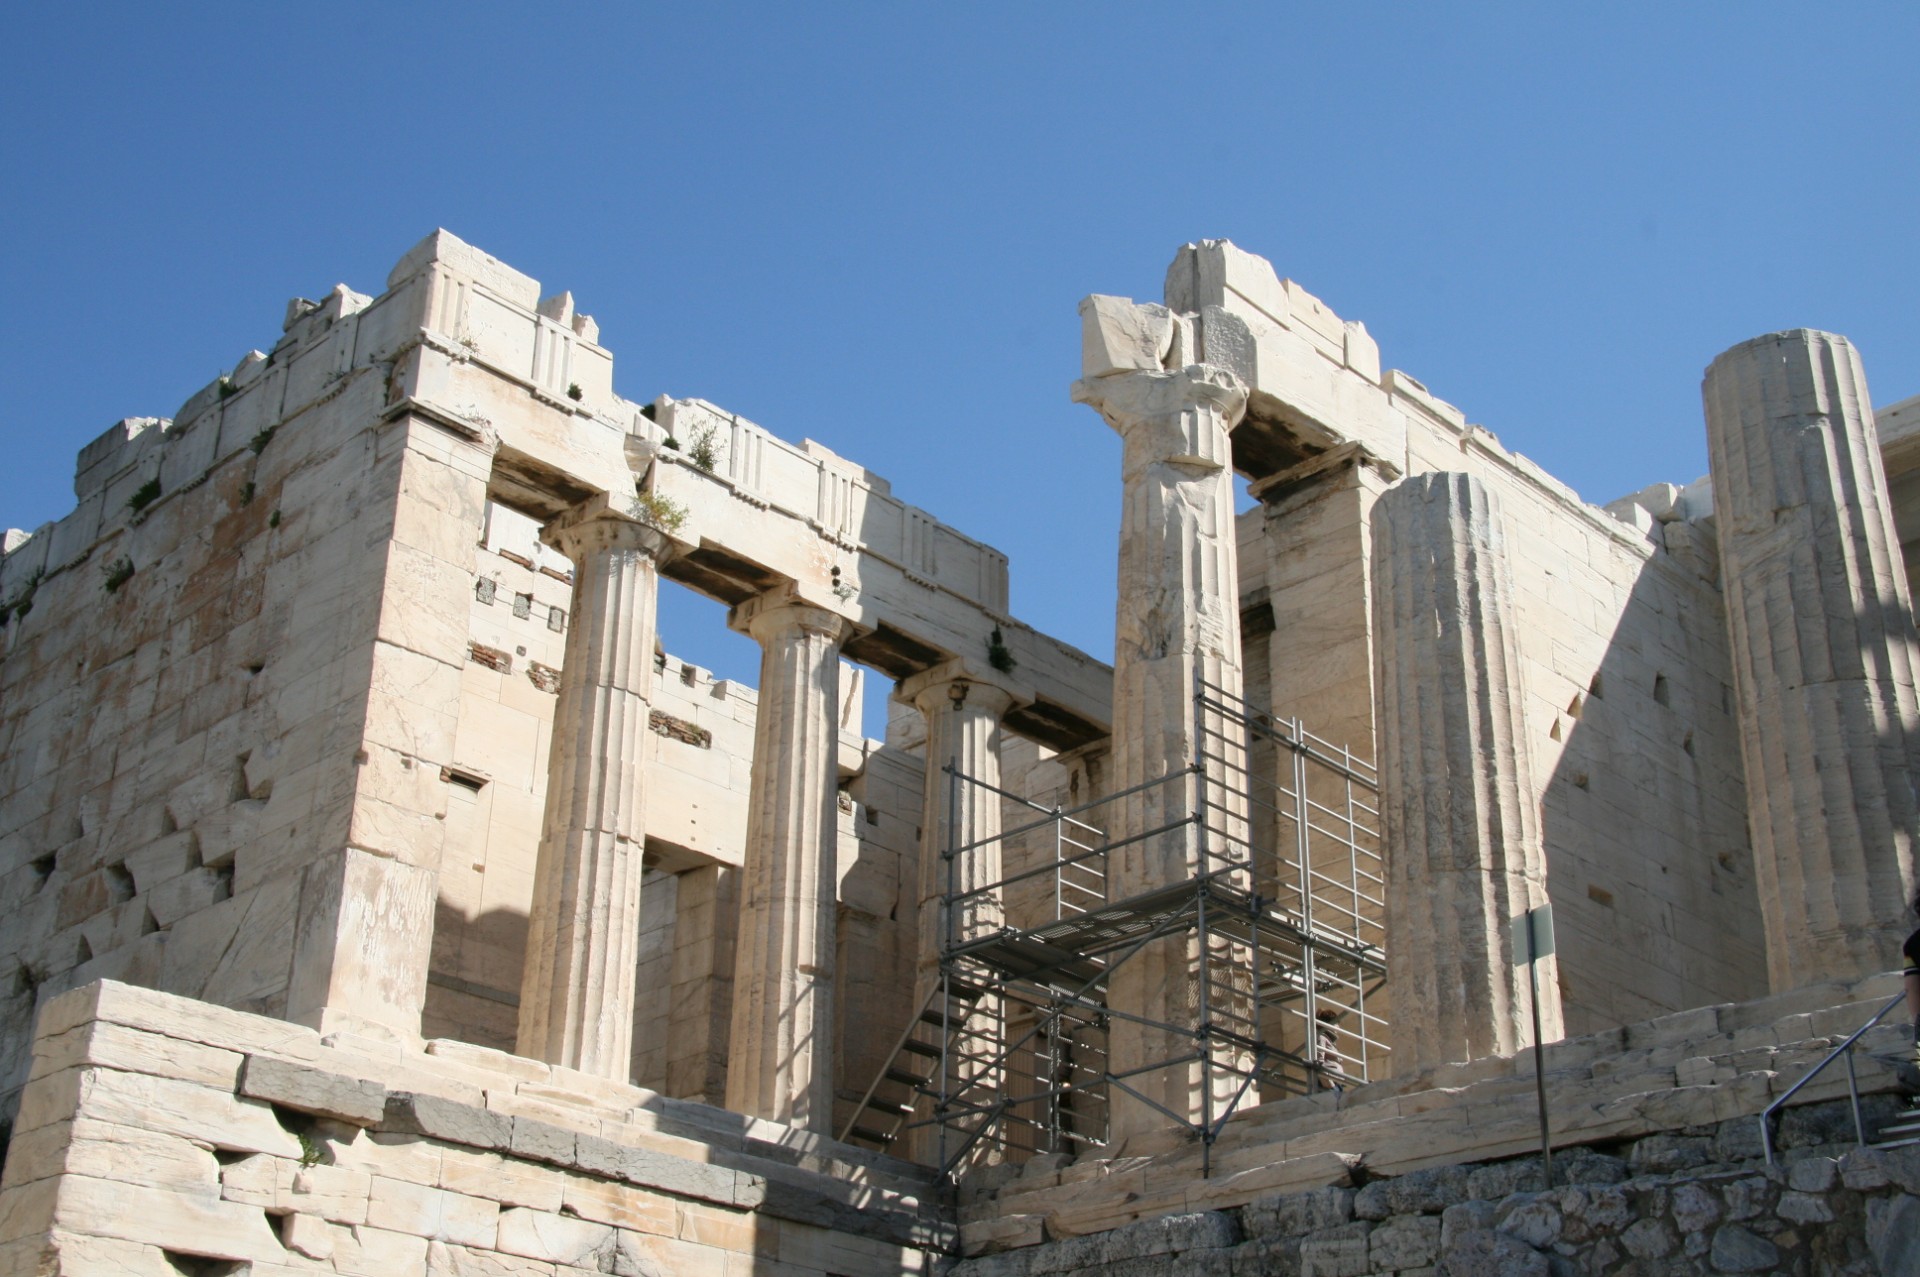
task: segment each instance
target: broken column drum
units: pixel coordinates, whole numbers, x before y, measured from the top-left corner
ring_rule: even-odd
[[[1135,791],[1121,799],[1110,837],[1123,844],[1110,857],[1108,898],[1118,900],[1200,875],[1206,839],[1202,783],[1186,773],[1199,753],[1204,733],[1195,692],[1202,680],[1234,699],[1242,692],[1230,431],[1245,410],[1246,389],[1232,372],[1202,364],[1166,371],[1099,356],[1097,330],[1140,319],[1142,328],[1166,313],[1156,306],[1119,310],[1119,299],[1091,298],[1081,309],[1087,324],[1086,378],[1074,385],[1075,399],[1093,406],[1123,439],[1123,499],[1114,672],[1113,792]],[[1117,965],[1108,980],[1107,1003],[1114,1012],[1109,1038],[1109,1070],[1148,1101],[1111,1091],[1110,1143],[1165,1125],[1169,1113],[1191,1121],[1207,1112],[1199,1063],[1141,1073],[1148,1066],[1194,1053],[1192,1032],[1158,1026],[1196,1024],[1202,957],[1195,936],[1152,941],[1140,954]]]
[[[574,563],[575,583],[563,678],[555,710],[542,834],[536,867],[521,995],[517,1050],[521,1054],[625,1083],[629,1079],[644,840],[642,780],[655,640],[658,564],[671,545],[663,533],[614,510],[604,495],[559,517],[542,534]]]
[[[1515,1052],[1532,1041],[1526,955],[1514,953],[1512,921],[1549,899],[1524,719],[1513,593],[1501,512],[1489,489],[1473,475],[1441,472],[1409,478],[1386,490],[1372,510],[1380,767],[1386,828],[1388,921],[1395,951],[1395,1072]],[[1547,957],[1537,970],[1542,1038],[1552,1042],[1563,1034],[1556,961]]]
[[[837,883],[836,767],[838,742],[839,647],[846,625],[835,613],[775,593],[738,606],[731,623],[748,631],[763,647],[744,864],[727,1085],[727,1108],[829,1134],[834,1090],[834,977]]]
[[[1915,626],[1866,385],[1858,354],[1844,337],[1808,329],[1762,336],[1726,351],[1707,370],[1703,386],[1754,857],[1766,933],[1770,984],[1775,992],[1884,970],[1897,961],[1912,891],[1920,728],[1915,691]]]

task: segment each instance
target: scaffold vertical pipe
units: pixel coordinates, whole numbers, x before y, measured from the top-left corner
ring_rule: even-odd
[[[1295,802],[1295,840],[1299,886],[1299,909],[1304,928],[1310,937],[1314,934],[1316,921],[1313,908],[1311,809],[1308,793],[1309,777],[1307,752],[1302,748],[1290,751],[1293,793]],[[1303,999],[1302,1054],[1318,1065],[1318,982],[1313,945],[1303,947],[1301,965]],[[1297,718],[1288,721],[1293,740],[1304,747],[1306,739],[1304,724]]]
[[[961,772],[957,756],[946,761],[946,834],[936,840],[945,876],[932,927],[940,952],[925,998],[842,1132],[891,1152],[910,1135],[950,1181],[983,1160],[1087,1149],[1109,1139],[1112,1097],[1124,1089],[1203,1140],[1203,1173],[1211,1174],[1211,1144],[1243,1103],[1364,1082],[1385,1048],[1367,995],[1387,974],[1375,893],[1381,854],[1372,823],[1376,774],[1348,748],[1317,741],[1297,719],[1277,720],[1200,679],[1200,731],[1185,767],[1077,806],[1019,793]],[[1170,1006],[1167,1023],[1113,1011],[1106,993],[1112,974],[1156,943],[1181,945],[1196,989]],[[1134,889],[1116,886],[1104,868],[1127,848],[1165,837],[1191,822],[1186,879]],[[1161,1052],[1115,1071],[1107,1047],[1110,1026],[1123,1019],[1163,1034]],[[977,799],[1029,814],[972,843],[961,834],[961,812]],[[972,901],[989,893],[1007,905],[995,928],[963,926]],[[1110,814],[1130,803],[1165,813],[1151,828],[1112,828]],[[1181,1102],[1184,1086],[1148,1080],[1160,1070],[1181,1070],[1203,1093]],[[992,883],[968,874],[969,855],[991,855],[999,867]],[[1276,747],[1272,765],[1250,766],[1255,737]],[[1291,874],[1279,825],[1293,819]],[[1304,1011],[1305,1029],[1297,1040],[1290,1025]],[[1329,1014],[1323,1049],[1317,1013]]]

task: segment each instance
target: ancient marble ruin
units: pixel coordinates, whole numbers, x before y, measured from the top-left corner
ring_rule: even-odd
[[[1913,594],[1920,538],[1920,397],[1875,410],[1848,340],[1806,330],[1760,336],[1711,360],[1702,386],[1713,473],[1594,507],[1382,357],[1366,330],[1225,240],[1182,246],[1158,302],[1088,296],[1072,397],[1122,440],[1116,641],[1110,665],[1012,616],[1007,558],[852,461],[694,398],[623,399],[595,321],[518,270],[439,230],[401,258],[381,291],[291,301],[280,336],[164,417],[127,418],[79,452],[72,514],[6,541],[0,567],[0,1274],[580,1274],[1509,1273],[1920,1272],[1920,1150],[1899,1143],[1899,942],[1911,927],[1920,735]],[[662,644],[656,601],[670,587],[714,598],[762,654],[757,687],[719,679]],[[865,679],[893,686],[883,740],[861,733]]]

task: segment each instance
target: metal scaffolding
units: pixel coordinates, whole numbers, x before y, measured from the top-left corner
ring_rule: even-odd
[[[1197,744],[1188,764],[1143,784],[1072,807],[1042,805],[945,766],[950,802],[956,810],[964,787],[986,788],[1001,798],[1008,825],[996,838],[941,848],[946,875],[939,976],[840,1136],[927,1162],[952,1177],[989,1152],[1010,1160],[1104,1144],[1115,1087],[1127,1092],[1211,1144],[1232,1114],[1253,1102],[1366,1082],[1384,1063],[1386,1021],[1374,996],[1386,979],[1377,775],[1372,765],[1309,732],[1298,720],[1274,718],[1202,679],[1196,683]],[[1151,946],[1183,945],[1192,980],[1186,1015],[1159,1021],[1107,1003],[1110,978]],[[1122,894],[1111,871],[1129,848],[1171,835],[1190,851],[1185,877]],[[1109,1067],[1108,1037],[1115,1021],[1132,1021],[1169,1045],[1165,1054],[1117,1073]],[[1146,1074],[1180,1068],[1197,1081],[1197,1113],[1172,1111],[1140,1090]],[[1007,924],[992,934],[961,938],[953,925],[968,898],[991,893],[1001,900]],[[998,850],[1002,874],[994,881],[961,892],[963,860]]]

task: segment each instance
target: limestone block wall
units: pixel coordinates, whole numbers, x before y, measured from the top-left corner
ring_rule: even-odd
[[[1611,513],[1597,509],[1402,372],[1382,369],[1370,337],[1258,258],[1220,241],[1185,247],[1168,273],[1168,306],[1193,318],[1204,357],[1233,367],[1252,388],[1248,422],[1237,429],[1236,460],[1262,506],[1240,516],[1244,630],[1265,650],[1271,709],[1372,757],[1367,515],[1377,491],[1399,475],[1464,470],[1487,483],[1508,513],[1527,728],[1557,921],[1568,1032],[1579,1033],[1764,990],[1765,964],[1745,820],[1743,775],[1729,689],[1730,664],[1711,522],[1693,518],[1670,486],[1664,503],[1650,490]]]
[[[1875,422],[1897,531],[1901,545],[1911,598],[1920,584],[1920,395],[1874,410]]]
[[[951,1245],[951,1232],[928,1206],[932,1184],[920,1169],[779,1127],[462,1043],[430,1042],[423,1052],[337,1036],[112,983],[90,985],[49,1003],[0,1192],[0,1271],[171,1274],[201,1270],[394,1276],[429,1273],[700,1273],[725,1277],[930,1272],[929,1249]]]
[[[1685,520],[1621,524],[1503,465],[1482,464],[1474,472],[1504,479],[1529,729],[1560,951],[1568,1032],[1590,1031],[1694,1006],[1755,996],[1764,990],[1764,935],[1758,923],[1737,731],[1728,690],[1731,665],[1710,529]]]
[[[511,1045],[551,723],[571,605],[571,564],[536,540],[538,525],[597,486],[632,489],[629,440],[660,442],[665,431],[611,389],[611,357],[567,294],[542,300],[537,283],[441,231],[406,255],[377,299],[338,288],[323,301],[291,304],[283,338],[196,394],[172,417],[123,421],[80,453],[74,513],[31,534],[7,533],[0,581],[0,1121],[17,1106],[35,1008],[75,985],[108,976],[309,1024],[413,1041],[419,1034]],[[649,908],[647,967],[671,975],[666,1057],[647,1047],[646,1073],[689,1094],[718,1098],[732,962],[730,868],[741,860],[755,705],[753,691],[662,654],[649,745],[649,858],[676,886]],[[917,852],[918,770],[850,730],[839,741],[839,777],[874,803],[843,794],[839,864],[850,997],[841,1089],[865,1087],[870,1035],[891,1037],[910,1000],[912,900],[897,897]],[[938,560],[968,578],[970,593],[1005,606],[1004,558],[921,517]],[[905,527],[917,514],[886,495],[885,482],[810,446],[817,500],[825,470],[854,474]],[[958,577],[934,593],[960,600]]]
[[[887,1055],[915,1010],[913,980],[918,931],[919,831],[924,765],[920,757],[869,743],[860,772],[845,780],[838,811],[841,846],[838,922],[838,987],[835,1001],[838,1071],[833,1129],[838,1132],[887,1060]]]
[[[435,596],[470,589],[472,544],[404,515],[400,493],[429,490],[434,508],[477,520],[488,467],[484,444],[388,409],[388,374],[410,324],[393,298],[376,305],[342,288],[324,306],[297,311],[271,357],[252,355],[166,421],[123,423],[81,453],[75,513],[13,544],[0,568],[0,597],[7,605],[0,683],[0,935],[9,1001],[0,1032],[0,1106],[10,1113],[23,1078],[32,1009],[63,989],[108,975],[273,1015],[314,1021],[351,1001],[372,1027],[403,1033],[432,913],[431,869],[439,855],[439,760],[450,752],[450,695],[460,656],[452,635],[434,628]],[[392,909],[402,948],[370,951],[336,943],[361,927],[357,906]]]

